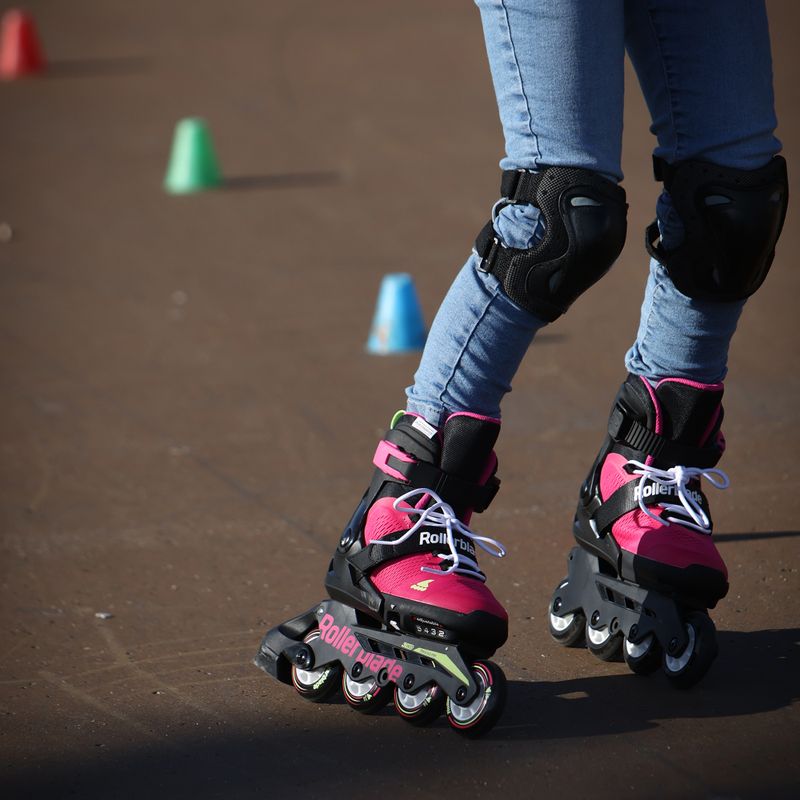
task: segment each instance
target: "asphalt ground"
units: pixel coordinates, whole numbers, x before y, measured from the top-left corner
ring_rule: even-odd
[[[545,614],[552,589],[564,574],[576,491],[602,437],[610,402],[623,375],[622,355],[634,336],[647,268],[641,240],[659,188],[650,177],[648,117],[634,81],[627,92],[624,162],[631,234],[613,271],[536,341],[504,405],[504,433],[498,446],[503,492],[475,526],[508,544],[509,558],[482,563],[499,598],[509,609],[512,637],[496,657],[510,680],[510,703],[498,727],[484,741],[466,742],[440,723],[418,731],[390,713],[364,718],[340,703],[312,705],[250,664],[263,631],[317,602],[331,549],[370,477],[372,451],[412,377],[416,356],[370,357],[364,347],[380,279],[386,272],[411,271],[429,321],[495,199],[502,142],[476,11],[470,3],[246,2],[82,1],[59,3],[29,0],[51,65],[45,77],[0,85],[0,221],[8,224],[0,250],[0,394],[2,398],[0,744],[3,797],[558,796],[700,798],[796,797],[800,786],[798,503],[798,234],[791,209],[771,276],[748,304],[733,344],[726,393],[729,491],[712,496],[718,543],[731,571],[731,592],[714,613],[722,653],[701,685],[678,693],[660,675],[643,680],[582,650],[561,650],[547,635]],[[189,197],[170,197],[161,190],[173,125],[188,114],[208,120],[226,180],[219,190]],[[780,136],[791,168],[800,138],[797,4],[770,2]]]

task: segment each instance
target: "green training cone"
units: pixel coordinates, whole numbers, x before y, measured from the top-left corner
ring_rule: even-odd
[[[175,129],[169,163],[164,181],[164,187],[167,192],[174,194],[182,194],[200,191],[218,186],[220,182],[220,172],[211,137],[204,120],[197,118],[185,118],[178,122]]]

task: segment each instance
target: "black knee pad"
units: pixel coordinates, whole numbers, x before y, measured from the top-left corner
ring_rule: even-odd
[[[788,200],[788,183],[785,159],[777,155],[765,166],[755,170],[738,170],[700,161],[687,161],[670,164],[654,157],[655,177],[661,180],[684,227],[684,239],[679,246],[666,251],[661,243],[656,221],[647,228],[646,242],[648,252],[664,266],[677,289],[686,296],[697,299],[721,301],[737,301],[752,295],[763,282],[773,261],[774,249],[784,222]]]
[[[510,299],[549,323],[563,314],[575,299],[605,274],[621,252],[625,240],[627,206],[623,189],[593,171],[566,167],[545,167],[539,172],[520,170],[504,171],[501,184],[502,204],[532,204],[541,210],[545,225],[544,238],[531,249],[507,248],[500,240],[490,221],[476,238],[475,251],[481,260],[478,269],[496,276]]]

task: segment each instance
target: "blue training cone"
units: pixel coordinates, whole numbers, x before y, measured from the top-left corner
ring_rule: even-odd
[[[382,281],[367,347],[368,353],[384,355],[423,350],[427,335],[417,294],[411,275],[404,273],[386,274]]]

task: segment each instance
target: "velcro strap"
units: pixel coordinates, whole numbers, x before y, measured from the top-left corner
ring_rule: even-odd
[[[481,230],[476,239],[474,247],[480,261],[476,267],[479,271],[493,275],[504,285],[507,276],[512,267],[534,266],[537,261],[537,248],[523,249],[508,247],[502,244],[490,220]]]
[[[368,545],[356,554],[348,557],[349,562],[362,572],[367,572],[378,565],[397,558],[428,552],[441,553],[449,553],[446,530],[438,526],[423,526],[411,537],[402,543],[395,545],[386,544],[386,539],[378,540]],[[454,530],[453,535],[456,552],[464,556],[475,559],[476,555],[475,547],[471,541]],[[404,531],[400,531],[396,534],[398,538],[403,535]]]
[[[502,172],[500,192],[502,197],[506,199],[510,204],[536,204],[536,195],[542,174],[526,170],[506,170]]]
[[[492,221],[489,221],[481,230],[476,238],[474,247],[477,254],[480,259],[477,269],[483,272],[491,274],[494,270],[494,266],[498,255],[503,247],[497,234],[494,229]]]
[[[652,155],[654,179],[659,182],[663,182],[665,189],[670,192],[675,170],[675,165],[669,163],[662,158]]]
[[[655,459],[673,466],[677,465],[704,468],[711,468],[717,464],[721,456],[721,450],[714,446],[698,447],[680,444],[650,430],[633,418],[624,408],[617,404],[612,411],[609,420],[608,433],[614,441],[629,447],[640,453],[651,456]]]
[[[591,517],[598,535],[604,535],[618,519],[630,512],[640,508],[637,492],[640,484],[639,480],[631,480],[615,491],[596,511]],[[652,483],[646,483],[647,493],[644,499],[645,506],[654,506],[662,503],[681,504],[676,491],[671,492]],[[700,497],[699,505],[710,520],[710,512],[708,502],[705,496],[699,491]]]
[[[446,473],[434,465],[423,462],[406,462],[389,454],[385,464],[402,474],[412,488],[432,489],[450,505],[459,508],[469,508],[478,513],[487,509],[498,492],[500,483],[499,479],[493,476],[483,485],[464,480],[453,475]]]

